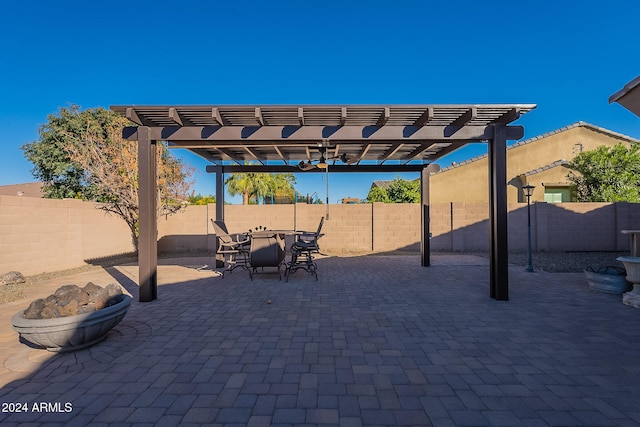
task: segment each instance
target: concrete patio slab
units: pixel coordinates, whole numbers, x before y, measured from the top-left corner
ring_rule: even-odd
[[[142,425],[314,425],[321,426],[538,425],[640,425],[640,311],[623,305],[620,296],[590,291],[582,274],[525,272],[522,267],[510,267],[510,302],[490,300],[487,261],[479,257],[434,255],[432,267],[421,267],[417,256],[326,257],[319,260],[319,281],[300,270],[286,282],[274,274],[255,275],[253,281],[240,269],[223,278],[209,268],[198,269],[211,260],[205,258],[160,260],[158,300],[148,303],[137,302],[137,266],[127,265],[95,270],[38,284],[25,299],[0,305],[0,396],[2,425]],[[11,316],[35,298],[48,295],[63,284],[89,281],[102,285],[118,280],[135,297],[128,314],[104,341],[88,349],[66,354],[54,354],[22,344],[9,325]]]

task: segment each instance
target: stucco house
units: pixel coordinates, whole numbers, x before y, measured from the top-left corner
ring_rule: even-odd
[[[31,183],[26,183],[6,185],[0,185],[0,195],[20,196],[27,197],[34,197],[41,198],[43,197],[43,193],[42,189],[43,185],[41,182],[29,182]]]
[[[567,177],[570,171],[566,166],[579,152],[592,150],[600,146],[612,146],[621,143],[627,146],[640,141],[630,137],[607,129],[583,122],[579,122],[527,140],[521,141],[507,147],[507,197],[509,203],[525,202],[526,198],[523,193],[522,186],[529,184],[536,187],[531,200],[556,203],[573,201],[570,183]],[[430,203],[467,202],[488,202],[488,176],[487,155],[482,155],[441,169],[430,176]]]

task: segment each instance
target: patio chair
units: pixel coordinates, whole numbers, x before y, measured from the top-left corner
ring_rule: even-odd
[[[215,220],[211,219],[212,224],[216,235],[218,239],[218,245],[216,253],[224,255],[225,267],[222,273],[224,279],[224,273],[227,271],[231,273],[235,268],[240,267],[248,271],[252,281],[252,273],[249,267],[249,260],[248,258],[251,241],[250,237],[245,234],[229,234],[226,226],[223,221]]]
[[[317,265],[314,259],[314,254],[320,254],[319,250],[318,239],[322,236],[321,231],[324,221],[324,217],[322,217],[319,223],[318,229],[314,232],[303,231],[297,234],[294,242],[291,247],[291,260],[287,268],[286,275],[286,281],[288,281],[290,275],[299,269],[303,269],[309,273],[314,275],[317,282]]]

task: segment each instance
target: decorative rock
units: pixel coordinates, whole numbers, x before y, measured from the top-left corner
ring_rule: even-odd
[[[8,285],[21,283],[25,283],[27,281],[26,280],[23,275],[19,272],[15,271],[10,271],[10,272],[0,275],[0,285]]]
[[[121,301],[122,291],[119,286],[113,283],[103,288],[90,282],[83,289],[75,285],[66,285],[57,289],[54,294],[42,299],[33,301],[23,314],[25,319],[47,319],[72,316],[93,312],[113,305]]]
[[[24,317],[27,318],[38,318],[38,316],[40,316],[42,312],[45,307],[45,303],[44,299],[39,299],[34,301],[33,301],[29,306],[24,312]]]
[[[62,317],[73,316],[77,314],[79,304],[77,300],[69,299],[69,300],[61,301],[54,309],[57,314],[56,318],[57,317]]]

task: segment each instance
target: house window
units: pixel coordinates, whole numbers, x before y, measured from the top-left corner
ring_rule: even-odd
[[[567,202],[571,201],[571,193],[569,188],[555,187],[545,187],[544,201],[548,203],[558,203]]]

